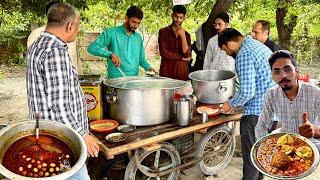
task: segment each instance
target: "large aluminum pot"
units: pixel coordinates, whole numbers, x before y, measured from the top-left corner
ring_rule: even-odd
[[[223,70],[198,70],[200,71],[196,71],[189,74],[189,78],[192,80],[192,84],[194,92],[194,93],[198,99],[199,102],[210,104],[214,104],[223,103],[227,101],[230,97],[234,95],[235,91],[235,82],[237,77],[235,73],[231,71]]]
[[[109,104],[109,113],[112,118],[117,120],[124,124],[129,124],[139,126],[143,126],[160,124],[170,120],[173,116],[173,97],[174,93],[188,87],[188,82],[160,77],[128,77],[126,78],[119,78],[104,80],[104,83],[107,87],[106,99]]]
[[[76,160],[76,164],[68,171],[52,177],[38,178],[36,179],[42,180],[40,179],[49,180],[66,179],[70,177],[80,170],[80,168],[84,165],[87,158],[87,148],[84,139],[74,130],[70,128],[63,124],[51,121],[45,120],[41,120],[39,124],[40,132],[51,135],[60,139],[70,147],[73,152],[74,156]],[[24,122],[18,123],[5,128],[0,131],[0,173],[4,176],[10,179],[23,180],[30,180],[35,178],[22,176],[14,173],[5,168],[2,164],[2,160],[5,152],[10,146],[12,144],[19,139],[34,133],[35,121],[26,121]]]

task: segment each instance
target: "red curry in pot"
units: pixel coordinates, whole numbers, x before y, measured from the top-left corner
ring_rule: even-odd
[[[50,135],[44,134],[40,134],[38,141],[34,135],[27,136],[20,139],[13,143],[6,151],[4,155],[2,163],[4,167],[13,172],[20,175],[30,177],[45,177],[54,176],[64,172],[68,170],[75,164],[75,160],[72,151],[66,143],[59,139]]]

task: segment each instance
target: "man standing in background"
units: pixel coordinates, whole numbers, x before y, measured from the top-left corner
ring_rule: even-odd
[[[268,63],[268,59],[272,53],[269,48],[250,37],[244,37],[238,30],[231,28],[227,28],[219,34],[218,40],[219,46],[222,49],[229,55],[235,57],[236,68],[236,72],[238,76],[240,86],[238,91],[236,93],[229,101],[224,103],[222,107],[222,112],[229,113],[234,107],[243,106],[243,115],[240,121],[240,131],[243,160],[243,180],[259,180],[263,179],[263,175],[255,168],[251,161],[250,152],[253,145],[256,141],[255,136],[255,127],[258,121],[259,116],[262,110],[264,96],[268,89],[274,85],[271,75],[270,67]]]
[[[218,34],[211,38],[208,42],[208,44],[205,56],[203,68],[205,70],[229,70],[235,72],[235,62],[234,58],[226,54],[226,52],[219,47],[218,44],[218,36],[222,31],[228,27],[229,19],[229,15],[226,13],[218,13],[214,19],[214,27],[216,30]]]
[[[119,68],[123,71],[126,76],[138,76],[139,70],[139,66],[143,67],[145,71],[155,71],[146,60],[144,47],[143,40],[140,34],[136,32],[143,18],[143,14],[142,10],[135,6],[131,6],[126,12],[125,21],[122,25],[111,28],[109,28],[102,32],[100,36],[93,42],[88,46],[87,51],[91,54],[97,56],[102,57],[107,59],[107,68],[108,78],[112,78],[123,77],[122,73],[120,72]]]
[[[257,40],[264,44],[265,45],[273,52],[274,52],[280,49],[279,48],[277,44],[270,40],[269,36],[270,30],[270,25],[268,21],[262,20],[257,20],[252,29],[252,37]]]
[[[181,27],[183,22],[185,19],[186,12],[186,8],[182,5],[177,5],[173,7],[172,20],[172,24],[167,27],[163,28],[159,30],[159,35],[158,40],[161,59],[160,70],[160,76],[167,77],[175,79],[184,80],[188,80],[189,70],[189,62],[191,59],[191,41],[190,34]]]
[[[265,45],[273,52],[274,52],[280,49],[279,48],[277,44],[270,40],[269,36],[270,30],[270,25],[268,21],[262,20],[257,20],[252,29],[252,37]],[[278,121],[274,117],[273,122],[273,123],[269,130],[269,132],[271,132],[277,128]]]

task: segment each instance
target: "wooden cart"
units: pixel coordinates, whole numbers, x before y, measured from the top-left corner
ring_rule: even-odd
[[[126,168],[124,178],[126,180],[149,179],[168,179],[173,180],[178,179],[181,170],[192,166],[197,165],[205,175],[215,175],[222,171],[229,163],[233,155],[235,148],[235,139],[233,134],[235,121],[240,120],[241,115],[240,111],[230,115],[219,115],[215,117],[210,117],[206,123],[202,123],[200,114],[195,113],[194,117],[189,126],[182,127],[170,122],[156,126],[140,127],[133,132],[127,133],[128,137],[125,141],[117,143],[110,143],[105,140],[105,134],[92,134],[102,143],[100,147],[102,154],[108,159],[112,159],[118,154],[128,153],[130,160]],[[167,141],[184,135],[196,133],[200,132],[201,136],[200,140],[194,145],[194,149],[188,154],[181,155],[173,145]]]

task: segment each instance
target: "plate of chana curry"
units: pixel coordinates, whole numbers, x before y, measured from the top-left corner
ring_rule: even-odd
[[[117,121],[109,119],[106,119],[102,120],[98,120],[90,122],[90,127],[92,131],[100,133],[105,133],[110,132],[117,128],[119,124]]]
[[[277,179],[298,179],[303,178],[311,174],[317,167],[319,163],[319,152],[315,146],[311,141],[306,138],[296,134],[286,133],[277,133],[268,135],[262,138],[255,143],[251,150],[251,160],[254,165],[259,171],[267,176]]]

